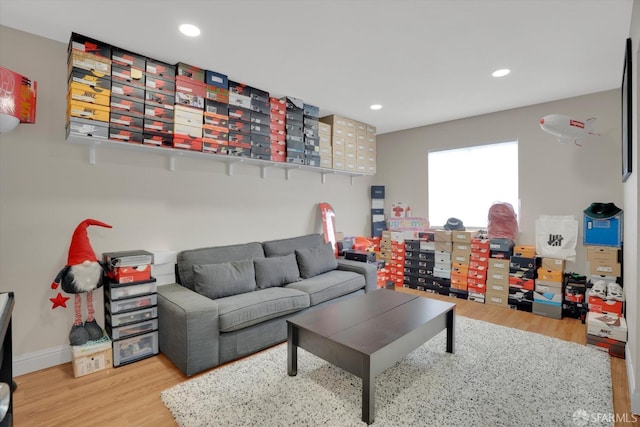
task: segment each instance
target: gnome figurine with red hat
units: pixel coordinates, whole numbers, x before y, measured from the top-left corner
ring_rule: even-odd
[[[58,274],[51,285],[51,289],[56,289],[60,283],[63,291],[69,294],[74,294],[75,319],[69,335],[70,344],[75,346],[84,344],[88,341],[100,339],[103,335],[102,329],[97,323],[94,317],[93,297],[92,292],[103,285],[104,269],[102,264],[98,261],[89,241],[87,231],[87,226],[99,226],[107,228],[113,228],[109,225],[93,219],[86,219],[75,228],[69,248],[67,264]],[[58,297],[51,299],[54,309],[58,306],[66,307],[65,301],[69,299],[58,293]],[[86,293],[87,317],[86,321],[82,323],[81,293]]]

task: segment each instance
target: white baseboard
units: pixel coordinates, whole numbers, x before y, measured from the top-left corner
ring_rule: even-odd
[[[15,377],[54,366],[70,362],[72,358],[69,344],[60,346],[49,348],[34,352],[16,356],[13,357],[13,376]]]
[[[625,349],[625,358],[626,364],[629,389],[631,412],[635,414],[640,414],[640,391],[637,391],[635,382],[634,369],[632,362],[632,358],[630,352],[628,344]]]

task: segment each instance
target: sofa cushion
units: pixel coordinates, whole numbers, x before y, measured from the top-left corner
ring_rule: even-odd
[[[309,295],[299,290],[280,287],[274,287],[236,295],[216,300],[219,310],[219,332],[229,332],[245,328],[264,321],[299,311],[309,306]]]
[[[228,262],[259,258],[264,258],[264,252],[262,248],[262,244],[257,242],[250,243],[215,247],[209,247],[182,251],[178,253],[177,258],[178,283],[192,290],[195,290],[193,278],[193,265],[218,264]]]
[[[309,294],[310,300],[310,305],[314,306],[324,302],[356,291],[365,287],[364,275],[348,271],[334,270],[319,275],[290,284],[285,286],[286,289],[296,289]]]
[[[193,265],[195,291],[212,299],[217,299],[242,293],[251,292],[256,289],[255,273],[253,260],[243,260],[225,263],[201,265]]]
[[[256,259],[254,261],[256,284],[259,289],[263,289],[269,287],[280,286],[300,280],[300,275],[295,254],[286,255],[286,256]]]
[[[296,249],[312,248],[323,244],[325,239],[319,234],[311,234],[302,236],[276,240],[266,241],[262,243],[264,250],[264,254],[268,257],[281,256],[293,253]]]
[[[297,249],[295,252],[301,277],[305,279],[336,269],[338,265],[331,243],[329,242],[313,248]]]

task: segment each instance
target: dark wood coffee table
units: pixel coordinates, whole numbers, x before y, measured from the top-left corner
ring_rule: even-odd
[[[297,373],[297,348],[299,347],[361,378],[363,383],[362,390],[362,420],[369,424],[373,423],[375,410],[375,380],[378,374],[389,368],[443,330],[447,330],[446,352],[454,353],[454,312],[455,304],[385,289],[379,289],[370,293],[326,306],[320,309],[292,317],[288,321],[288,374],[294,377]]]

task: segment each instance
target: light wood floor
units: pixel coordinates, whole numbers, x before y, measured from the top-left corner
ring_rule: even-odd
[[[159,392],[188,379],[170,361],[161,354],[151,358],[118,368],[98,372],[74,379],[70,363],[15,377],[18,387],[14,395],[14,414],[15,426],[149,426],[175,426],[172,416],[160,399]],[[566,318],[562,320],[549,319],[529,313],[426,293],[403,288],[399,291],[456,302],[456,314],[506,326],[525,330],[583,344],[586,342],[585,327],[579,320]],[[631,414],[625,360],[611,357],[614,410],[616,414]],[[621,426],[630,424],[616,423]]]

